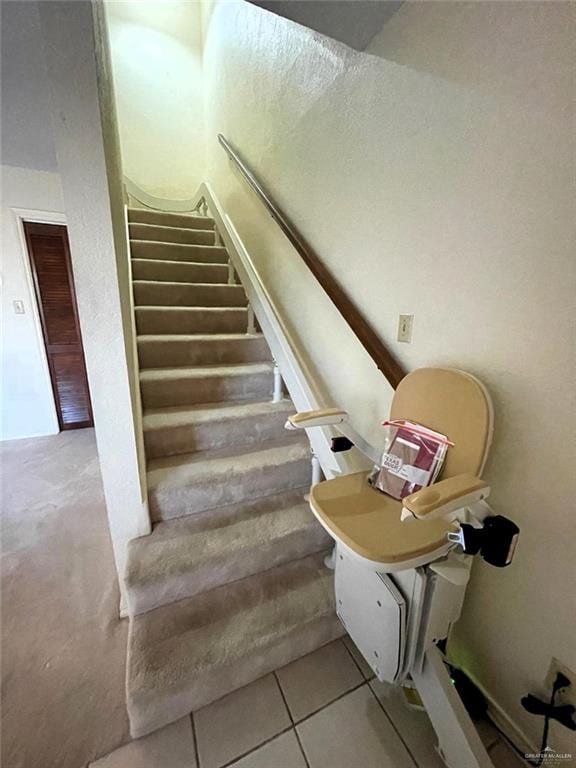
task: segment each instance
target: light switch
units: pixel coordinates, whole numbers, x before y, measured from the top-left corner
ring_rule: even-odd
[[[410,343],[412,338],[412,334],[414,315],[412,314],[399,314],[398,334],[397,339],[399,342]]]
[[[17,314],[25,314],[24,302],[21,300],[15,300],[13,301],[14,313]]]

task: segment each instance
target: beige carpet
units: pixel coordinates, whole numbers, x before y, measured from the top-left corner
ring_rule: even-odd
[[[2,765],[11,768],[80,768],[96,757],[107,753],[129,739],[124,686],[127,622],[118,620],[118,593],[93,430],[69,431],[56,436],[0,444],[2,478]]]

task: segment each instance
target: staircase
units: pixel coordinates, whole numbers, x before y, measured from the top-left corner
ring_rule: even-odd
[[[129,225],[150,513],[154,524],[152,534],[130,542],[125,578],[130,617],[126,694],[133,737],[142,736],[311,651],[344,633],[335,615],[331,572],[322,565],[330,539],[313,517],[303,497],[310,485],[310,457],[305,435],[286,432],[282,425],[294,408],[289,399],[272,403],[273,363],[265,340],[261,333],[249,332],[249,312],[243,286],[229,283],[228,253],[216,244],[213,219],[130,208]]]

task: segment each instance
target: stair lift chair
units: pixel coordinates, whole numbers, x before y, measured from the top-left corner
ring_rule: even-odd
[[[335,587],[337,612],[346,629],[380,681],[395,685],[410,680],[416,686],[438,736],[440,754],[449,768],[488,768],[493,765],[450,679],[440,647],[460,615],[474,553],[478,553],[491,564],[501,566],[510,563],[519,530],[512,522],[493,513],[485,501],[491,489],[481,477],[492,440],[493,418],[491,400],[484,386],[473,376],[455,369],[423,368],[406,375],[395,392],[389,419],[414,421],[446,436],[455,444],[448,449],[440,481],[398,501],[368,485],[368,472],[343,475],[312,486],[309,505],[319,521],[335,541]],[[288,418],[287,429],[333,426],[346,436],[344,450],[355,445],[379,465],[383,454],[368,443],[350,425],[345,411],[331,409],[300,413]]]

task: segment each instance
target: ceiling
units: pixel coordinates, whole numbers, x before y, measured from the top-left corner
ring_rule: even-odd
[[[1,159],[3,164],[44,171],[56,171],[58,167],[52,131],[49,85],[45,64],[37,3],[30,0],[10,0],[1,2],[1,108],[2,120]]]
[[[398,9],[402,4],[402,0],[248,0],[254,4],[346,44],[359,51],[363,51],[386,22]]]

